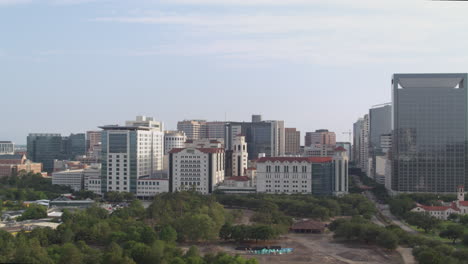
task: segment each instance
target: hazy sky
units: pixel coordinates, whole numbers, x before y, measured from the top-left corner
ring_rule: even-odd
[[[149,115],[165,122],[166,128],[174,129],[178,120],[189,119],[227,120],[249,120],[252,113],[262,114],[265,119],[285,120],[286,127],[298,127],[302,132],[325,128],[336,132],[339,140],[348,140],[342,133],[352,128],[352,123],[373,105],[391,101],[390,82],[392,73],[423,72],[468,72],[468,2],[438,2],[409,0],[127,0],[0,0],[0,140],[12,140],[19,144],[24,143],[29,132],[56,132],[65,134],[95,129],[100,125],[121,123],[138,115]]]

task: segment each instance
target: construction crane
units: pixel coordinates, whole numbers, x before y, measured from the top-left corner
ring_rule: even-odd
[[[342,134],[347,134],[349,137],[349,143],[352,143],[351,140],[352,133],[350,129],[348,132],[342,132]]]

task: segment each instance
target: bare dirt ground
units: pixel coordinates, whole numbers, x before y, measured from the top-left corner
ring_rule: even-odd
[[[296,264],[314,263],[325,264],[384,264],[399,264],[404,263],[400,254],[396,251],[390,252],[381,249],[374,246],[369,246],[361,244],[344,243],[340,243],[333,240],[332,236],[329,232],[328,234],[289,234],[283,237],[279,240],[268,243],[270,245],[277,245],[294,248],[294,252],[286,255],[254,255],[241,251],[237,251],[234,249],[236,245],[232,243],[208,244],[199,244],[197,245],[202,253],[214,253],[222,251],[233,255],[238,254],[248,258],[254,258],[258,259],[260,264],[285,264],[289,263]],[[266,245],[259,241],[258,245]]]

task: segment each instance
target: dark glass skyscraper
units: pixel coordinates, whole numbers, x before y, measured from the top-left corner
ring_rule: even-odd
[[[465,185],[467,177],[467,121],[468,117],[467,110],[467,74],[394,74],[392,82],[393,94],[393,127],[392,166],[392,190],[400,192],[455,192],[458,185]]]
[[[54,167],[54,159],[60,159],[62,156],[62,138],[60,134],[39,134],[29,134],[27,138],[27,157],[35,162],[39,162],[43,163],[43,167],[44,171],[48,172],[52,172]]]

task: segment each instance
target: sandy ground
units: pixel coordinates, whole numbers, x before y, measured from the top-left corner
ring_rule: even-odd
[[[268,244],[273,245],[277,245],[294,248],[294,252],[287,255],[267,255],[263,256],[247,254],[246,252],[234,250],[235,245],[231,243],[211,244],[199,244],[197,245],[202,253],[213,253],[223,251],[233,255],[238,254],[248,258],[252,257],[258,259],[260,264],[284,264],[288,263],[297,264],[309,263],[328,264],[356,264],[360,263],[373,264],[399,264],[404,263],[402,258],[398,251],[389,252],[378,248],[374,246],[369,246],[361,244],[343,243],[339,243],[334,241],[331,234],[288,234],[277,241],[273,241]],[[259,241],[259,245],[266,245]]]

